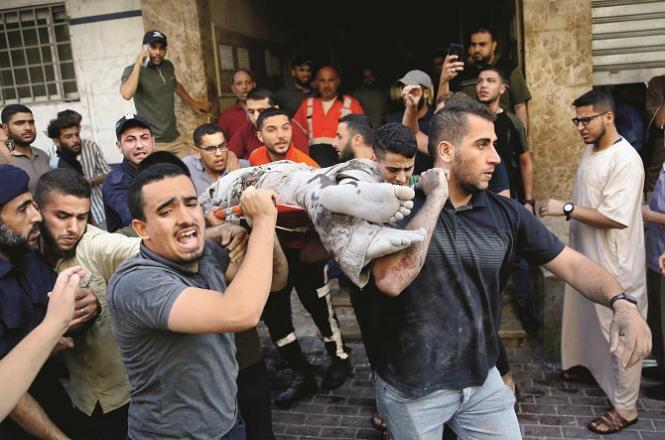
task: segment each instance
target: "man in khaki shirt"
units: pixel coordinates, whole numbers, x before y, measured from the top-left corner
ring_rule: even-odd
[[[45,173],[37,184],[35,197],[42,214],[42,251],[49,264],[58,272],[73,266],[81,266],[88,273],[80,282],[93,291],[101,304],[101,312],[97,319],[86,331],[76,338],[63,341],[67,349],[64,353],[70,376],[70,385],[68,392],[75,407],[83,414],[87,424],[86,429],[92,438],[109,439],[124,439],[127,435],[127,414],[129,403],[129,381],[116,343],[111,332],[111,322],[106,302],[107,281],[120,264],[138,252],[141,240],[107,232],[87,224],[90,213],[90,186],[83,176],[72,170],[62,168]]]

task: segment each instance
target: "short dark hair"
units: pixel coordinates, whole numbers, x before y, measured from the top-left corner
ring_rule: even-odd
[[[497,34],[496,30],[492,27],[488,25],[479,25],[474,28],[469,32],[468,36],[469,36],[468,40],[470,41],[472,35],[478,33],[489,33],[492,40],[493,41],[497,41]]]
[[[167,163],[175,165],[181,168],[187,175],[191,177],[191,174],[185,163],[179,158],[175,154],[168,151],[163,150],[161,151],[157,151],[152,153],[139,163],[136,173],[138,173],[153,165]]]
[[[17,113],[28,113],[32,114],[32,111],[27,106],[20,104],[9,104],[3,108],[2,113],[1,111],[0,119],[4,125],[5,124],[8,123],[12,116]]]
[[[232,77],[232,81],[233,83],[236,74],[241,72],[245,73],[250,76],[251,80],[254,81],[255,81],[254,75],[251,70],[250,70],[246,68],[239,68],[235,70]]]
[[[66,195],[89,199],[91,198],[91,187],[89,183],[83,175],[72,169],[66,168],[57,168],[44,173],[38,180],[35,190],[35,202],[42,207],[47,201],[51,192],[57,192]]]
[[[148,167],[137,173],[128,190],[127,201],[130,212],[133,218],[145,221],[145,216],[142,191],[143,187],[151,183],[179,176],[185,176],[190,177],[178,166],[171,163],[156,163]]]
[[[615,105],[614,100],[610,94],[598,89],[592,89],[579,97],[573,102],[573,106],[578,107],[592,105],[595,111],[615,111]]]
[[[270,106],[275,106],[276,104],[275,98],[273,93],[269,90],[264,88],[258,88],[251,91],[247,96],[246,100],[259,101],[267,98]]]
[[[472,99],[462,99],[458,98],[447,101],[446,106],[432,117],[429,132],[429,136],[428,151],[433,160],[438,155],[438,144],[444,140],[454,144],[458,145],[468,130],[468,115],[474,115],[492,122],[496,120],[496,115],[485,105]]]
[[[256,125],[258,130],[261,130],[263,126],[266,119],[270,117],[281,115],[286,116],[289,120],[289,115],[285,110],[278,108],[268,108],[260,113],[257,119]]]
[[[394,123],[388,123],[378,128],[375,132],[373,147],[374,153],[377,159],[382,159],[388,153],[395,153],[408,158],[412,158],[416,155],[417,149],[417,142],[414,133],[407,127],[401,124],[392,122]]]
[[[67,109],[57,113],[57,118],[71,118],[76,121],[79,126],[81,124],[82,116],[81,114],[71,109]]]
[[[506,84],[506,79],[503,72],[502,71],[498,66],[494,65],[488,65],[483,67],[479,70],[479,74],[486,71],[489,71],[497,73],[502,83]]]
[[[78,128],[79,124],[76,120],[70,117],[59,117],[50,121],[47,128],[47,134],[49,138],[54,139],[58,139],[62,130],[74,127]]]
[[[207,123],[197,127],[194,131],[193,136],[194,145],[198,147],[201,145],[202,138],[203,136],[215,134],[223,131],[217,124],[213,123]]]
[[[339,119],[339,123],[345,123],[352,135],[360,135],[366,144],[372,146],[374,143],[375,132],[368,117],[364,114],[348,114]]]

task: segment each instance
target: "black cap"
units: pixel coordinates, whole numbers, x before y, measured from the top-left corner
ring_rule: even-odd
[[[149,122],[143,117],[139,115],[131,113],[128,113],[118,120],[116,124],[116,136],[118,140],[123,132],[130,128],[137,127],[141,127],[146,128],[152,131]]]
[[[313,62],[310,58],[303,56],[297,56],[292,60],[291,65],[293,68],[304,65],[309,65],[311,68],[314,64]]]
[[[161,32],[157,30],[152,30],[147,32],[146,32],[143,38],[143,44],[151,44],[155,42],[161,42],[166,48],[167,44],[167,39],[166,35]]]
[[[29,177],[27,173],[20,168],[11,165],[1,164],[0,167],[0,207],[16,197],[29,191],[28,187]]]

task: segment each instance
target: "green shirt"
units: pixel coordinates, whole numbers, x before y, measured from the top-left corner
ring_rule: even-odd
[[[179,137],[176,122],[176,118],[174,109],[176,78],[173,64],[165,59],[158,67],[152,64],[141,68],[138,87],[134,96],[134,103],[138,114],[146,118],[150,123],[152,130],[157,142],[171,142]],[[134,65],[130,65],[125,68],[122,75],[121,82],[125,82],[132,72]]]

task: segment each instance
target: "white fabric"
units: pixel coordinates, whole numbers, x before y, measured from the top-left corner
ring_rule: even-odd
[[[574,220],[570,221],[570,246],[604,267],[621,284],[624,290],[637,298],[640,313],[646,318],[647,308],[644,237],[641,207],[644,172],[641,159],[632,146],[625,139],[600,152],[593,152],[593,146],[588,146],[582,157],[576,176],[572,201],[575,205],[596,209],[605,216],[625,226],[624,229],[605,229],[595,228]],[[639,390],[641,362],[627,370],[620,367],[615,357],[609,353],[609,329],[613,314],[611,309],[591,302],[569,286],[565,287],[562,330],[562,368],[567,369],[579,365],[587,367],[615,407],[621,409],[634,409]]]

